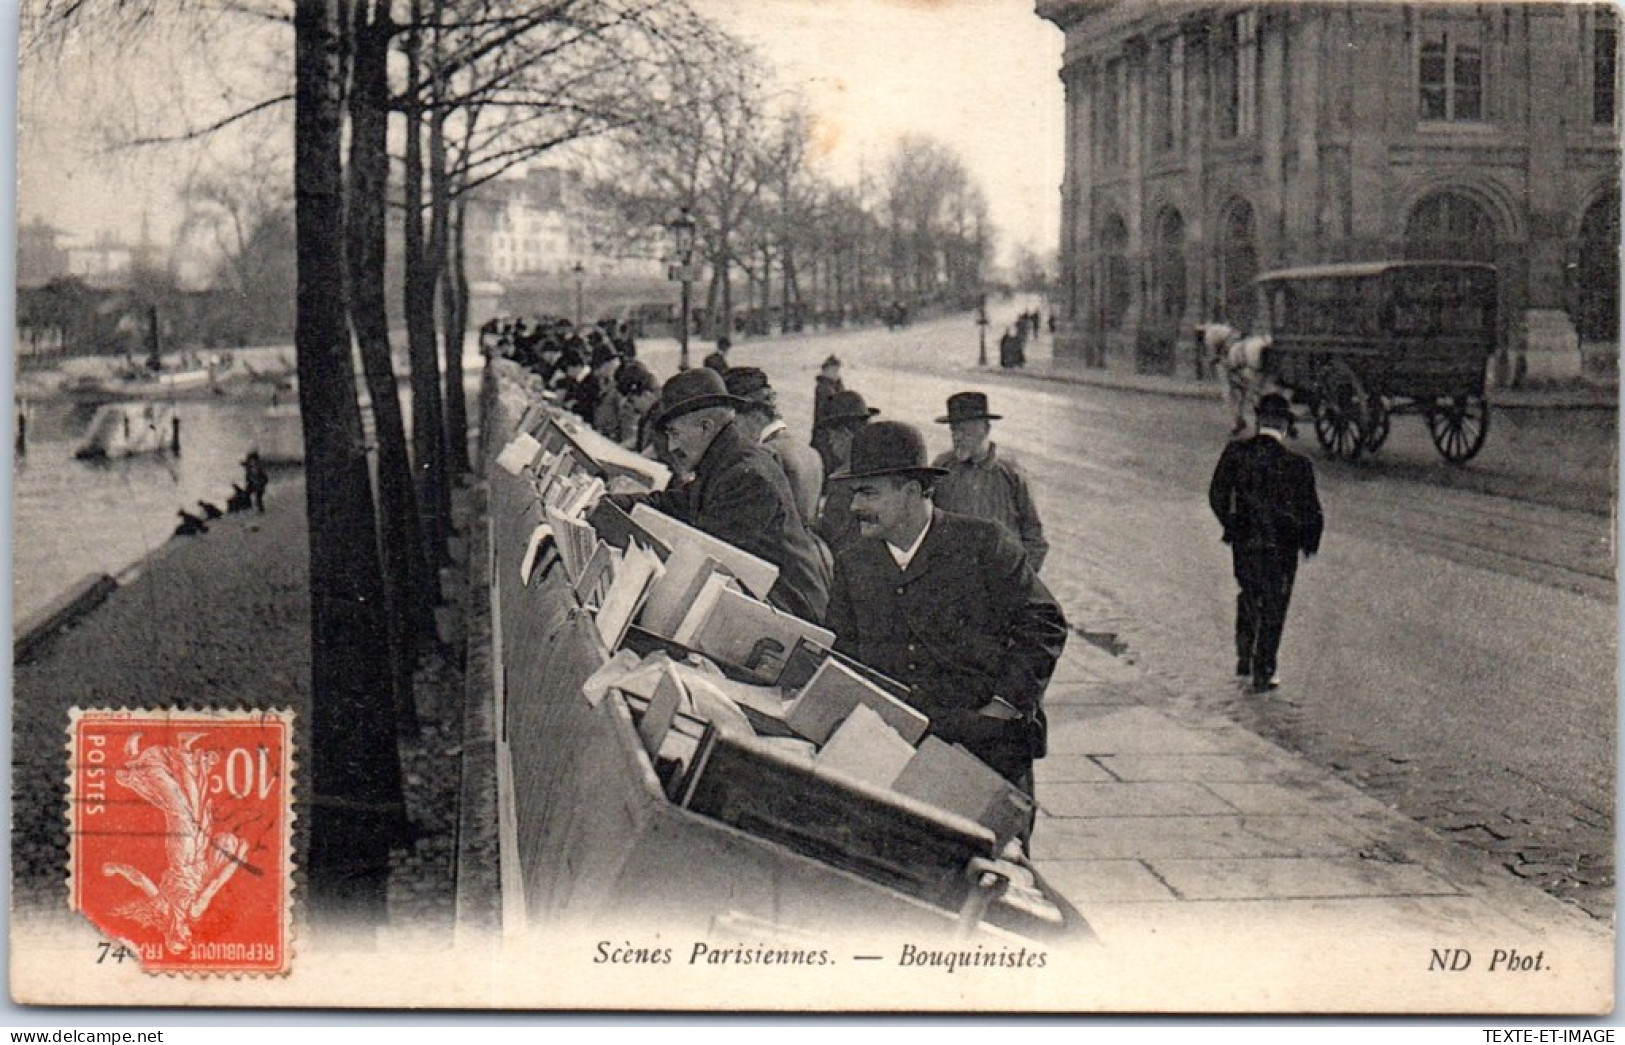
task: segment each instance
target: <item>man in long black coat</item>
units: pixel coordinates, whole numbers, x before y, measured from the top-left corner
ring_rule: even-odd
[[[1042,698],[1068,635],[1063,611],[1032,570],[1021,544],[998,523],[940,511],[928,499],[932,481],[942,470],[929,466],[922,435],[901,422],[873,422],[858,431],[848,468],[835,477],[853,488],[852,511],[862,534],[837,550],[834,582],[826,624],[836,635],[836,648],[910,687],[912,704],[930,719],[930,732],[945,741],[959,744],[1028,793],[1033,794],[1033,763],[1046,746]]]
[[[1311,462],[1285,446],[1283,440],[1292,427],[1292,408],[1283,396],[1272,394],[1262,397],[1256,409],[1258,433],[1248,439],[1231,441],[1223,451],[1210,483],[1209,505],[1223,527],[1223,540],[1231,546],[1235,579],[1239,586],[1235,633],[1238,676],[1250,677],[1254,693],[1278,687],[1277,658],[1300,553],[1307,559],[1318,553],[1324,524]]]
[[[816,624],[823,621],[828,601],[831,561],[827,547],[802,522],[783,470],[770,452],[739,429],[734,414],[743,401],[728,394],[721,376],[706,367],[679,372],[662,386],[660,403],[653,423],[666,433],[668,451],[679,472],[692,472],[691,480],[679,488],[645,496],[654,507],[779,567],[779,576],[767,598],[771,605]]]

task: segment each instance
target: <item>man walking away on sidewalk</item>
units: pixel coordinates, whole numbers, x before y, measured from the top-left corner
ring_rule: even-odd
[[[1257,435],[1228,443],[1221,456],[1210,483],[1209,504],[1223,528],[1223,541],[1231,546],[1235,579],[1239,586],[1235,633],[1238,676],[1249,677],[1255,694],[1278,687],[1277,657],[1300,553],[1307,559],[1318,553],[1324,523],[1311,462],[1283,445],[1294,419],[1289,402],[1277,393],[1262,397],[1257,408]]]

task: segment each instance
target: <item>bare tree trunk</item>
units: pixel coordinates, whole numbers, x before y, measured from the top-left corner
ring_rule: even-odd
[[[398,724],[402,730],[416,730],[417,720],[413,687],[417,635],[424,622],[418,616],[433,610],[418,594],[426,572],[398,385],[393,368],[384,285],[385,211],[389,161],[387,149],[387,61],[394,26],[389,22],[388,0],[358,0],[354,14],[348,226],[350,312],[375,419],[380,542]]]
[[[413,463],[423,524],[425,549],[431,566],[428,596],[432,603],[440,602],[437,567],[445,561],[445,532],[436,510],[440,502],[430,489],[429,473],[442,428],[438,412],[427,414],[438,403],[438,370],[434,321],[435,280],[425,241],[423,192],[425,173],[422,142],[424,114],[421,96],[424,61],[421,33],[415,28],[409,32],[407,43],[406,139],[403,184],[404,307],[407,329],[413,403]],[[426,20],[420,0],[413,0],[411,20],[415,27]]]
[[[311,779],[309,809],[308,897],[313,918],[322,925],[370,931],[384,920],[390,844],[400,838],[405,821],[400,762],[395,737],[387,626],[382,616],[382,582],[374,512],[352,364],[343,285],[345,255],[342,144],[345,0],[300,0],[295,9],[296,69],[296,216],[298,272],[296,344],[300,402],[305,443],[310,586],[312,599]]]
[[[431,95],[432,107],[428,122],[429,232],[426,247],[430,291],[441,289],[450,278],[449,264],[451,190],[445,130],[447,111],[444,106],[445,78],[441,71],[437,45],[435,62],[432,68]],[[420,416],[435,437],[423,444],[429,455],[422,460],[428,509],[436,535],[437,563],[444,564],[449,550],[446,541],[452,531],[446,421],[438,347],[431,341],[431,353],[427,361],[424,410]],[[443,311],[439,319],[444,331],[452,317]],[[429,313],[433,317],[432,297]]]
[[[469,288],[466,270],[464,223],[467,205],[460,194],[452,212],[448,276],[444,284],[445,314],[445,407],[447,434],[447,468],[452,477],[467,475],[472,469],[468,451],[468,415],[464,385],[462,357],[469,321]]]

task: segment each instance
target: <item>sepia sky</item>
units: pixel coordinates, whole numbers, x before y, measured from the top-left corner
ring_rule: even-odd
[[[1060,80],[1061,32],[1034,14],[1031,0],[694,0],[701,10],[755,46],[777,71],[783,84],[801,91],[815,114],[829,176],[854,183],[862,170],[879,171],[897,135],[928,134],[956,150],[987,194],[1003,254],[1018,243],[1051,252],[1057,242],[1064,134]],[[141,70],[157,64],[184,71],[184,87],[199,98],[225,91],[224,69],[192,68],[185,55],[165,56],[162,40],[135,54],[118,54],[89,37],[49,76],[23,74],[19,80],[18,213],[23,222],[37,217],[86,240],[107,232],[133,241],[147,217],[155,238],[168,241],[179,217],[173,189],[200,159],[181,150],[111,153],[104,147],[107,131],[132,104],[175,108],[188,101]],[[14,20],[16,0],[0,0]]]

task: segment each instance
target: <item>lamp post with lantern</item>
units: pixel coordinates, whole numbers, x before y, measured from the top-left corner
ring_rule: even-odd
[[[573,264],[571,271],[575,281],[575,312],[574,319],[577,329],[582,326],[584,313],[583,302],[585,268],[579,260]]]
[[[689,369],[689,341],[692,273],[691,267],[695,230],[695,223],[687,206],[683,206],[669,224],[674,240],[676,263],[671,277],[680,281],[681,288],[679,334],[679,370]]]

